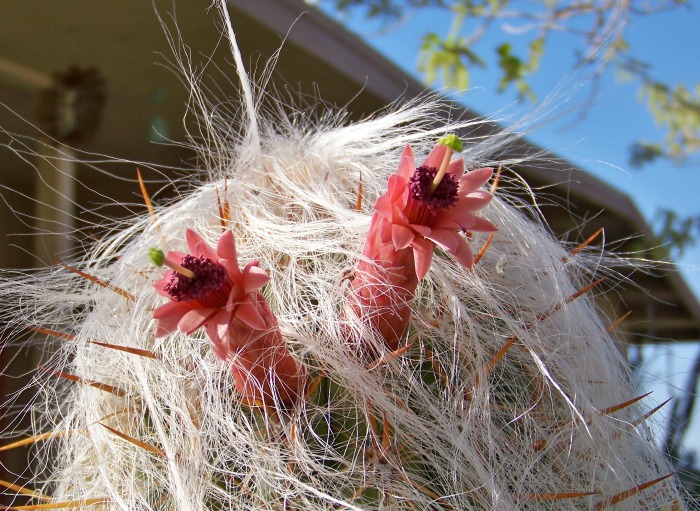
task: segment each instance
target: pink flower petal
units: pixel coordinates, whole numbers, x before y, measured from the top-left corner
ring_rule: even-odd
[[[177,326],[182,316],[188,312],[190,308],[187,304],[180,302],[169,302],[155,309],[153,316],[157,321],[155,337],[162,337],[171,333],[177,330]]]
[[[233,319],[228,320],[230,321],[225,321],[217,323],[211,323],[215,328],[216,335],[217,335],[221,342],[227,342],[230,350],[231,346],[231,337],[230,332],[232,325]]]
[[[212,315],[216,313],[217,309],[198,307],[190,309],[186,314],[182,316],[177,326],[179,331],[188,334],[190,334],[203,325]]]
[[[447,172],[449,173],[457,180],[461,179],[465,171],[464,158],[458,158],[458,159],[451,161],[448,166]]]
[[[457,262],[464,267],[471,270],[473,263],[473,254],[471,249],[469,245],[464,238],[460,236],[456,250],[452,250],[448,251]]]
[[[412,245],[415,261],[415,269],[417,278],[420,279],[424,278],[427,274],[431,265],[434,247],[433,242],[416,237],[413,241]]]
[[[156,308],[153,314],[154,319],[164,319],[169,316],[176,315],[181,316],[185,314],[191,307],[185,302],[170,301]]]
[[[205,326],[206,333],[210,340],[210,345],[216,356],[221,360],[226,361],[230,353],[230,348],[225,336],[220,336],[217,332],[217,325],[212,323],[212,324],[207,323]]]
[[[404,249],[410,245],[415,236],[414,232],[410,229],[402,225],[394,224],[392,226],[392,240],[395,248],[398,250]]]
[[[153,284],[154,287],[158,294],[167,298],[171,298],[171,296],[165,289],[171,279],[174,272],[171,270],[167,270],[164,274],[162,278]],[[170,257],[170,252],[167,256]]]
[[[232,315],[224,310],[220,310],[211,318],[205,324],[205,329],[211,343],[212,348],[217,357],[225,361],[227,360],[230,352],[230,345],[228,341],[228,332]]]
[[[379,198],[375,204],[375,211],[382,216],[388,219],[392,218],[397,208],[401,209],[405,206],[408,196],[407,192],[408,188],[409,178],[396,174],[389,177],[387,193]]]
[[[380,241],[383,244],[387,244],[391,243],[392,239],[392,235],[391,231],[393,223],[389,220],[384,219],[380,219],[378,230]]]
[[[218,257],[215,251],[204,240],[200,235],[191,229],[186,229],[186,239],[188,247],[190,250],[191,254],[197,257],[203,256],[217,262]]]
[[[241,272],[238,262],[237,252],[235,243],[235,239],[232,231],[228,229],[220,238],[217,244],[217,256],[215,260],[223,259],[228,264],[224,264],[229,275],[234,279],[240,278]]]
[[[254,304],[249,301],[244,301],[238,305],[235,312],[236,318],[242,321],[252,328],[258,330],[265,330],[267,326],[264,319],[260,314]]]
[[[465,197],[460,198],[456,206],[462,211],[471,212],[477,211],[484,208],[489,204],[493,197],[487,192],[477,191],[471,193]]]
[[[491,222],[485,218],[475,216],[473,225],[468,229],[476,232],[494,232],[498,230],[496,226]]]
[[[179,251],[170,251],[167,253],[167,257],[172,260],[178,262],[178,263],[182,261],[183,259],[187,254],[184,253]]]
[[[391,198],[387,195],[383,195],[385,196],[380,197],[375,204],[375,208],[376,214],[386,218],[391,218],[393,209],[391,202]]]
[[[447,209],[443,209],[438,212],[432,226],[436,229],[451,229],[457,231],[469,228],[474,223],[473,220],[475,217],[471,211],[468,203],[464,201],[459,201],[452,207]]]
[[[460,193],[464,194],[467,192],[479,189],[490,180],[493,174],[493,168],[482,168],[471,171],[462,176],[459,181],[460,187]]]
[[[411,224],[410,227],[417,233],[424,237],[428,237],[432,231],[432,228],[424,225],[418,224]]]
[[[258,267],[258,261],[253,261],[248,263],[242,272],[242,282],[243,292],[246,294],[257,291],[269,282],[270,278],[268,274],[262,269]]]
[[[156,329],[154,334],[155,338],[159,338],[168,335],[177,330],[177,322],[174,317],[167,320],[162,320],[157,322]]]
[[[392,242],[381,247],[377,254],[373,254],[373,258],[375,262],[381,265],[386,265],[386,263],[390,262],[396,259],[396,254],[397,252]]]
[[[393,186],[389,188],[388,194],[391,198],[392,210],[392,215],[402,214],[408,200],[409,192],[409,177],[401,176],[394,174],[395,178],[393,181]]]
[[[406,178],[410,178],[415,170],[415,161],[413,152],[411,146],[407,145],[402,154],[398,169],[397,174]]]
[[[462,238],[454,229],[433,229],[428,239],[434,242],[439,246],[449,252],[456,250],[459,242]]]
[[[436,144],[436,146],[432,149],[423,165],[428,167],[432,167],[439,168],[441,164],[445,154],[447,147],[441,144]]]

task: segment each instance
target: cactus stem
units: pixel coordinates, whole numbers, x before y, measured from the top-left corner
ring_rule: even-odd
[[[558,500],[571,499],[594,495],[601,493],[597,491],[590,491],[588,492],[566,492],[544,493],[539,493],[531,494],[523,496],[523,500],[533,501],[537,502],[544,501],[551,501]]]
[[[523,367],[525,373],[529,376],[530,380],[533,384],[533,389],[532,391],[530,404],[533,410],[534,411],[538,406],[538,404],[543,403],[543,397],[547,394],[545,385],[542,379],[538,373],[533,373],[529,367]]]
[[[630,310],[619,318],[606,328],[607,333],[612,333],[624,320],[632,314],[632,311]]]
[[[574,256],[589,245],[591,243],[605,230],[602,226],[594,233],[588,238],[575,248],[570,251],[568,255],[562,258],[562,262],[566,262],[569,258]]]
[[[675,471],[668,474],[636,486],[617,494],[610,498],[599,502],[593,506],[592,511],[599,511],[613,506],[623,501],[639,492],[644,490],[674,475]]]
[[[16,492],[19,494],[29,496],[37,499],[44,500],[50,500],[50,498],[39,492],[32,490],[26,488],[0,479],[0,486],[4,487],[8,489]]]
[[[82,271],[78,269],[63,263],[58,262],[59,265],[98,285],[106,288],[111,290],[115,292],[121,296],[131,301],[136,301],[136,297],[132,294],[126,291],[103,280]]]
[[[257,499],[260,504],[267,504],[267,502],[259,495],[251,491],[246,485],[248,478],[244,479],[241,479],[230,474],[225,474],[224,477],[233,483],[241,492],[245,494],[249,497]]]
[[[680,499],[678,498],[674,498],[670,503],[666,504],[660,508],[659,507],[659,511],[682,511],[682,504]]]
[[[486,241],[484,245],[475,256],[473,262],[473,266],[475,266],[479,262],[486,252],[494,238],[497,231],[493,231],[489,236]]]
[[[140,189],[148,212],[152,219],[155,219],[155,211],[148,193],[144,182],[142,176],[140,169],[137,166],[137,176],[139,184]]]
[[[119,397],[123,397],[127,394],[123,390],[107,384],[83,378],[79,376],[68,373],[57,371],[41,366],[38,368],[56,376],[79,383],[88,385],[100,390],[111,393]]]
[[[363,187],[362,174],[360,174],[359,178],[359,182],[356,202],[355,209],[357,212],[361,211],[363,198]]]
[[[137,446],[142,448],[147,451],[157,455],[165,457],[166,455],[163,450],[148,443],[141,441],[103,423],[99,422],[99,424],[114,434],[127,441]]]
[[[162,358],[161,354],[149,350],[131,347],[96,341],[90,341],[90,343],[103,347],[116,350],[125,352],[139,356],[155,359],[160,359]]]
[[[652,392],[647,393],[639,396],[619,404],[608,407],[599,411],[603,415],[608,415],[625,408],[630,406],[651,394]]]
[[[35,435],[1,446],[0,447],[0,452],[14,449],[20,447],[33,444],[38,442],[42,442],[50,439],[72,434],[72,430],[63,430],[61,431],[53,431],[37,435]]]
[[[395,403],[405,411],[410,413],[410,410],[406,404],[401,398],[396,395],[392,393],[391,397],[394,399]]]

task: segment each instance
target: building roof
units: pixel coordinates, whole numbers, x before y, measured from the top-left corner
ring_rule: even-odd
[[[36,136],[36,131],[20,119],[36,119],[37,92],[50,81],[51,74],[75,65],[96,67],[105,79],[108,100],[99,132],[82,147],[88,151],[136,161],[151,161],[180,168],[193,155],[182,148],[154,144],[153,124],[172,140],[185,139],[182,117],[187,99],[186,89],[178,80],[171,49],[149,1],[113,2],[38,0],[0,0],[0,98],[19,115],[0,109],[0,126],[11,132]],[[332,20],[299,0],[229,0],[234,27],[245,59],[261,72],[268,58],[286,41],[275,69],[274,85],[303,100],[305,95],[348,108],[356,118],[368,115],[399,98],[408,99],[423,94],[426,88]],[[533,186],[549,186],[548,193],[567,199],[566,207],[553,205],[541,208],[552,231],[561,238],[569,233],[573,242],[604,226],[607,240],[620,240],[616,247],[622,251],[638,249],[640,240],[649,239],[650,229],[629,197],[558,157],[522,139],[508,146],[510,155],[542,154],[538,159],[516,169]],[[679,274],[668,265],[653,276],[637,272],[630,274],[636,285],[622,286],[615,309],[634,311],[626,326],[633,339],[643,342],[674,340],[696,340],[700,338],[700,306]],[[235,87],[226,81],[225,61],[230,59],[227,45],[221,42],[219,18],[199,2],[156,2],[163,21],[181,52],[187,43],[197,63],[212,57],[206,73],[214,76],[223,94],[235,94]],[[125,182],[122,190],[106,183],[95,170],[82,165],[79,177],[86,186],[77,190],[79,203],[104,202],[103,194],[114,198],[114,205],[99,212],[115,216],[127,213],[137,201],[134,182]],[[35,172],[20,159],[3,154],[0,158],[0,183],[31,196]],[[5,256],[4,266],[20,266],[30,248],[25,238],[11,238],[22,249]],[[28,230],[6,210],[0,213],[8,220],[0,228],[0,236]],[[31,204],[8,191],[2,193],[18,213],[31,215]],[[134,165],[100,163],[132,180]],[[466,118],[479,116],[468,109],[455,104],[455,114]],[[494,128],[484,125],[482,135]],[[579,229],[585,218],[585,233]]]

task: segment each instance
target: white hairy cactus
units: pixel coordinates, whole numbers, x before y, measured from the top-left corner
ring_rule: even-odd
[[[499,192],[480,213],[499,229],[477,263],[468,270],[439,248],[410,305],[410,322],[395,351],[382,346],[381,340],[347,305],[377,199],[383,195],[408,143],[422,162],[440,135],[467,131],[471,123],[455,121],[436,127],[440,103],[430,98],[348,126],[328,115],[323,123],[306,121],[301,113],[293,123],[256,110],[243,72],[245,108],[238,119],[223,119],[201,99],[198,119],[207,126],[208,144],[198,144],[210,178],[183,191],[179,200],[121,225],[68,267],[2,278],[0,290],[9,331],[29,327],[52,344],[52,355],[33,382],[37,387],[34,417],[36,455],[47,467],[33,488],[48,499],[37,504],[108,510],[494,510],[666,510],[683,508],[669,464],[653,443],[640,402],[629,402],[636,396],[626,363],[595,304],[603,291],[588,287],[602,276],[601,259],[585,250],[573,256],[515,199]],[[273,399],[264,403],[242,399],[232,372],[236,354],[223,361],[213,353],[209,336],[201,329],[155,336],[154,310],[168,301],[153,288],[164,272],[149,261],[149,248],[188,252],[185,237],[189,228],[214,246],[228,229],[234,233],[241,268],[255,259],[270,278],[261,291],[278,324],[284,346],[308,374],[302,394],[290,404]],[[469,168],[498,166],[503,139],[466,141],[461,155]],[[488,234],[469,233],[468,243],[476,253],[487,245]],[[375,342],[370,358],[347,339],[360,337]],[[235,121],[242,127],[234,136],[228,127]]]

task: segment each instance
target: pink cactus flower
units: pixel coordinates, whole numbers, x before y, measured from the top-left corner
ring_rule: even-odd
[[[435,245],[439,246],[452,255],[459,264],[470,269],[473,262],[473,254],[462,233],[469,231],[482,232],[491,232],[496,230],[495,226],[486,219],[475,215],[474,212],[485,207],[492,198],[492,194],[479,189],[492,178],[493,168],[482,168],[465,174],[464,162],[461,158],[451,162],[444,177],[432,192],[431,185],[448,148],[439,143],[431,152],[423,165],[416,169],[412,148],[407,146],[402,156],[398,172],[389,178],[388,192],[376,202],[376,213],[372,223],[379,223],[383,239],[390,238],[396,251],[410,247],[414,253],[416,277],[423,279],[429,270]]]
[[[196,232],[187,229],[186,238],[190,254],[169,251],[167,258],[175,261],[185,268],[195,273],[198,278],[190,278],[174,270],[167,271],[161,280],[154,284],[159,294],[172,300],[156,310],[153,317],[158,320],[155,337],[161,337],[177,330],[189,334],[204,326],[218,354],[225,354],[221,347],[226,343],[229,327],[235,316],[257,329],[265,328],[264,321],[251,301],[251,296],[269,281],[268,274],[258,267],[257,261],[249,262],[242,271],[239,267],[233,233],[229,230],[220,237],[216,252]]]
[[[165,258],[181,268],[177,271],[171,268],[154,286],[158,293],[171,301],[155,309],[153,317],[157,320],[156,337],[161,337],[178,330],[189,335],[203,326],[209,338],[214,352],[223,361],[230,361],[236,387],[245,401],[257,401],[269,406],[276,396],[283,404],[291,404],[303,393],[307,377],[306,370],[290,353],[281,335],[277,321],[259,290],[270,280],[266,272],[258,267],[258,261],[249,262],[241,271],[238,261],[234,236],[231,231],[225,232],[218,241],[216,250],[209,246],[196,232],[187,229],[186,239],[190,254],[171,252]],[[192,272],[195,276],[186,276],[186,272]]]
[[[473,254],[463,234],[468,231],[489,232],[497,230],[491,222],[473,214],[491,201],[491,194],[479,189],[492,177],[493,168],[483,168],[465,174],[464,161],[460,159],[450,162],[442,179],[435,188],[433,182],[448,149],[440,143],[431,152],[423,165],[416,168],[412,149],[408,145],[403,153],[397,173],[389,177],[387,193],[378,199],[363,253],[365,258],[359,263],[352,285],[352,306],[358,316],[382,336],[387,347],[393,351],[397,349],[407,328],[412,300],[418,283],[429,271],[435,246],[441,247],[465,268],[472,268]]]

